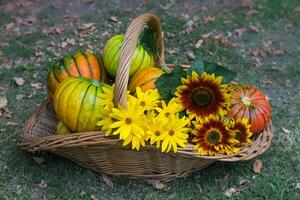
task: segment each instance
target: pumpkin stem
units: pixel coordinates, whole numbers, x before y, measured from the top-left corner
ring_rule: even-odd
[[[96,80],[92,79],[91,82],[91,83],[97,87],[99,87],[101,84],[102,83]]]
[[[251,104],[251,99],[249,97],[245,96],[241,98],[242,101],[246,106],[250,106]]]

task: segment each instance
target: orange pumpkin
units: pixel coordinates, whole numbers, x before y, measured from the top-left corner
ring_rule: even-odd
[[[250,129],[252,133],[256,134],[262,131],[270,120],[271,108],[266,97],[264,93],[258,89],[250,85],[242,85],[244,86],[234,88],[232,92],[231,103],[231,108],[226,117],[231,118],[237,117],[238,118],[246,117],[251,125]]]
[[[97,80],[105,83],[106,78],[105,69],[101,63],[101,61],[97,59],[95,55],[90,52],[86,51],[87,52],[76,52],[75,54],[66,56],[62,59],[56,62],[48,72],[48,80],[47,84],[48,86],[48,93],[51,98],[53,97],[56,90],[60,83],[64,80],[70,77],[85,77],[91,79]]]
[[[136,87],[138,87],[139,86],[143,92],[144,92],[150,89],[154,89],[156,88],[155,81],[164,73],[163,70],[160,69],[155,67],[146,67],[139,70],[139,71],[135,73],[130,82],[128,86],[128,89],[132,92],[134,92]]]

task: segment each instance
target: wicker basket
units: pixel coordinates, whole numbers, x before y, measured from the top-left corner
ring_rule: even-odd
[[[47,151],[67,158],[86,168],[103,173],[111,175],[124,175],[132,178],[153,179],[167,180],[182,177],[193,171],[200,170],[217,161],[224,161],[229,162],[247,160],[251,159],[263,153],[267,150],[271,143],[273,135],[273,130],[271,121],[266,127],[265,130],[256,137],[251,145],[242,148],[240,152],[230,155],[224,155],[211,157],[207,156],[200,156],[197,152],[193,151],[194,144],[189,144],[184,148],[180,148],[176,154],[172,153],[161,153],[155,146],[147,145],[139,151],[134,151],[127,147],[123,147],[121,141],[113,137],[105,137],[104,133],[100,131],[77,133],[66,135],[56,135],[56,127],[58,119],[54,111],[52,102],[48,98],[40,105],[27,122],[22,132],[20,145],[23,149],[31,152],[42,151]],[[125,40],[122,47],[116,79],[116,86],[114,94],[114,101],[115,105],[120,104],[126,106],[126,93],[129,76],[129,68],[132,56],[139,37],[145,26],[153,28],[156,32],[157,42],[159,55],[156,60],[158,64],[164,61],[162,34],[160,23],[157,17],[153,14],[145,13],[134,19],[128,28],[125,35]]]

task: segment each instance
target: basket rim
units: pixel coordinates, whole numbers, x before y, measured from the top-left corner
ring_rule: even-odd
[[[30,134],[32,129],[38,120],[42,112],[46,110],[46,108],[52,104],[51,99],[47,98],[33,113],[26,123],[21,132],[20,141],[18,145],[23,149],[30,152],[43,151],[48,151],[57,149],[62,148],[69,148],[83,146],[87,146],[85,147],[96,145],[105,148],[109,149],[113,148],[124,149],[130,149],[130,147],[123,147],[121,141],[117,138],[111,136],[107,137],[103,131],[94,131],[86,132],[74,133],[67,135],[52,135],[38,138],[30,139],[26,138],[26,135]],[[193,150],[194,144],[188,143],[185,148],[179,147],[177,153],[169,152],[175,156],[181,156],[193,158],[198,159],[204,159],[230,162],[242,160],[249,160],[265,152],[269,147],[272,141],[273,135],[274,130],[273,129],[272,121],[270,121],[264,130],[256,136],[251,144],[241,148],[239,152],[228,155],[210,156],[201,156],[197,151]],[[146,146],[141,148],[140,151],[161,151],[154,146],[146,143]]]

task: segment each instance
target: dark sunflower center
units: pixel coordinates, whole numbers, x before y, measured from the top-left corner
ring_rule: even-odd
[[[169,117],[170,115],[169,111],[168,113],[167,111],[165,114],[166,117]]]
[[[197,88],[192,92],[191,99],[194,104],[198,106],[203,107],[207,106],[211,103],[213,99],[213,95],[211,91],[209,89],[203,88]]]
[[[169,133],[170,136],[173,136],[175,134],[174,130],[170,130]]]
[[[239,141],[241,141],[242,136],[241,133],[242,132],[236,131],[235,135],[235,139]]]
[[[160,136],[160,131],[156,131],[155,134],[156,136]]]
[[[145,106],[146,105],[145,101],[141,101],[140,104],[140,106]]]
[[[126,118],[125,121],[126,124],[131,124],[132,122],[133,121],[129,118]]]
[[[215,144],[219,142],[220,138],[220,133],[216,131],[212,131],[208,133],[207,138],[206,138],[208,143],[213,144]]]

